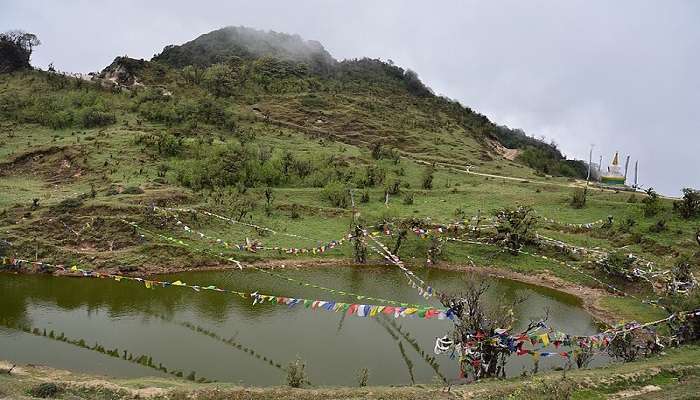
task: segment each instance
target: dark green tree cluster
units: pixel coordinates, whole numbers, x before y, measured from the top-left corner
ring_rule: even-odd
[[[27,69],[31,69],[30,60],[34,47],[42,44],[36,35],[19,30],[14,30],[0,33],[0,73],[7,73]]]

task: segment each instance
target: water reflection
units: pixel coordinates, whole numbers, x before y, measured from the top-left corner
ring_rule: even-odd
[[[434,338],[450,331],[450,321],[406,319],[377,320],[323,311],[313,311],[300,306],[293,308],[269,304],[256,305],[235,295],[173,287],[148,290],[134,282],[0,274],[0,291],[3,295],[0,317],[5,326],[21,324],[63,332],[68,336],[102,344],[109,348],[128,349],[136,354],[149,354],[166,365],[212,379],[258,385],[283,384],[284,373],[277,365],[282,367],[298,357],[305,361],[312,383],[327,385],[352,385],[359,369],[369,368],[371,384],[409,384],[412,375],[417,383],[432,382],[434,375],[454,379],[458,374],[456,362],[443,357],[430,362]],[[120,376],[154,375],[153,371],[66,347],[42,338],[4,329],[0,335],[0,358]],[[591,334],[595,332],[591,319],[579,306],[575,298],[557,292],[506,280],[490,280],[489,303],[510,302],[523,295],[528,298],[515,309],[521,327],[550,308],[550,326],[575,334]],[[407,285],[401,272],[391,267],[339,267],[326,269],[276,270],[280,274],[323,286],[412,303],[438,305],[435,300],[426,301]],[[163,278],[207,286],[211,285],[243,291],[351,302],[358,300],[288,282],[256,271],[227,271],[177,274]],[[460,273],[436,270],[417,272],[435,287],[444,291],[458,291],[465,285]],[[512,375],[532,366],[530,357],[512,357],[507,370]],[[540,362],[540,370],[564,364],[554,357]]]

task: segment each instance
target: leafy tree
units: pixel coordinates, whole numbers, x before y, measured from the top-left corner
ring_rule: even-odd
[[[24,69],[31,69],[30,60],[33,48],[42,44],[36,35],[19,30],[14,30],[0,33],[0,73],[6,73]]]
[[[211,93],[218,97],[227,97],[233,95],[236,87],[236,79],[235,72],[229,65],[220,63],[213,65],[206,70],[203,78],[205,85]]]
[[[700,215],[700,191],[689,188],[683,188],[683,197],[680,201],[674,202],[673,207],[676,212],[684,219],[690,219]]]
[[[323,191],[324,196],[329,200],[333,206],[340,208],[346,208],[348,205],[349,196],[347,188],[339,182],[335,181],[327,184]]]
[[[642,200],[643,206],[643,210],[645,217],[650,217],[656,215],[661,211],[662,207],[658,194],[654,191],[653,187],[646,190],[647,197]]]
[[[201,83],[204,77],[204,73],[205,71],[201,68],[197,66],[188,65],[183,68],[181,72],[182,77],[186,83],[190,84],[197,85]]]
[[[519,206],[515,209],[506,207],[495,212],[497,236],[493,239],[515,255],[521,249],[524,244],[534,242],[534,238],[532,231],[538,219],[534,214],[532,207],[526,206]]]

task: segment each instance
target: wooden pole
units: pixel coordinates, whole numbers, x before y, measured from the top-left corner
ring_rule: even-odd
[[[635,163],[635,168],[634,185],[635,190],[638,186],[638,160],[636,160]]]
[[[629,154],[626,159],[625,166],[624,180],[626,183],[626,179],[628,174],[628,169],[630,157]]]

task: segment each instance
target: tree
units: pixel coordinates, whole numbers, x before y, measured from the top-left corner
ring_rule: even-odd
[[[234,92],[236,81],[235,71],[229,66],[221,63],[219,64],[215,64],[208,68],[207,69],[204,74],[204,83],[211,93],[218,97],[224,97],[231,96]]]
[[[194,85],[200,84],[203,78],[204,72],[202,69],[196,66],[189,65],[182,69],[181,74],[186,83],[191,84],[196,84]]]
[[[422,180],[422,188],[428,190],[432,189],[433,185],[434,171],[434,166],[429,166],[431,167],[426,168],[423,175]]]
[[[521,249],[524,244],[535,241],[531,232],[537,222],[537,218],[534,214],[532,207],[526,206],[519,206],[514,209],[507,207],[496,211],[496,226],[497,234],[494,241],[498,243],[515,254]]]
[[[515,321],[513,310],[516,305],[522,302],[524,298],[517,298],[508,304],[503,303],[492,307],[486,307],[484,297],[490,285],[478,277],[473,276],[465,278],[465,288],[461,293],[453,295],[440,294],[440,300],[444,307],[448,308],[455,326],[452,336],[454,344],[460,344],[462,349],[478,348],[478,351],[468,352],[466,356],[460,358],[460,369],[464,375],[471,374],[475,380],[491,377],[505,377],[505,365],[507,360],[516,350],[487,339],[497,335],[499,329],[512,326]],[[538,328],[547,319],[546,315],[542,319],[536,322],[532,320],[523,332],[524,335]]]
[[[686,219],[690,219],[700,215],[700,191],[689,188],[683,188],[683,198],[679,201],[675,202],[673,205],[674,210],[679,213],[682,218]]]
[[[658,194],[654,191],[653,187],[646,190],[647,197],[642,200],[643,206],[643,210],[645,217],[649,217],[653,216],[657,214],[661,211],[662,207]]]
[[[354,244],[353,251],[354,261],[358,264],[365,264],[367,261],[367,245],[365,241],[365,235],[364,228],[360,225],[355,225],[353,228],[353,240]]]
[[[33,48],[42,44],[36,35],[19,30],[14,30],[0,33],[0,73],[7,73],[19,70],[31,68],[30,60]]]

